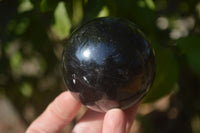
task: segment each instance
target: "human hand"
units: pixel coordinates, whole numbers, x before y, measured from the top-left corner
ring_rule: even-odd
[[[72,133],[128,133],[133,122],[135,118],[136,114],[139,104],[135,105],[135,106],[123,111],[120,109],[112,109],[105,113],[101,113],[93,111],[89,109],[86,112],[83,116],[75,126],[72,131]],[[77,113],[81,105],[81,103],[74,99],[74,97],[67,91],[65,91],[55,98],[55,100],[51,103],[49,105],[46,109],[28,128],[26,132],[27,133],[57,133],[61,131],[67,124],[71,122]]]

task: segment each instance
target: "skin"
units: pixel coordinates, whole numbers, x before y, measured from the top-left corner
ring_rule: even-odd
[[[72,133],[124,133],[128,133],[132,124],[134,120],[140,103],[126,110],[116,109],[112,109],[108,111],[105,113],[101,113],[93,111],[88,109],[81,119],[78,122],[75,126],[72,131]],[[63,128],[73,120],[81,106],[81,103],[74,99],[72,95],[67,91],[66,91],[57,96],[53,102],[49,104],[45,111],[35,120],[32,123],[28,128],[26,132],[27,133],[57,133],[61,132]]]

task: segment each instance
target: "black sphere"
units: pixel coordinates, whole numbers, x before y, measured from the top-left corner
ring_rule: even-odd
[[[64,48],[62,59],[63,71],[64,79],[67,87],[74,97],[80,101],[89,108],[97,111],[104,112],[112,108],[117,108],[126,109],[138,103],[147,93],[152,85],[155,73],[155,63],[154,56],[150,44],[136,25],[129,21],[118,18],[105,17],[92,20],[75,30],[72,34]]]

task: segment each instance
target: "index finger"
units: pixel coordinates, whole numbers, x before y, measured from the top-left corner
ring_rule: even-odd
[[[78,101],[76,101],[72,95],[71,96],[70,92],[67,91],[62,93],[57,97],[56,97],[54,101],[51,103],[49,105],[46,109],[29,127],[26,132],[27,133],[39,133],[43,132],[48,133],[53,133],[61,131],[64,127],[67,124],[72,121],[79,109],[81,105]]]

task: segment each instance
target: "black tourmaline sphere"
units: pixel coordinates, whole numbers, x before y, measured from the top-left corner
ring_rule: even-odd
[[[75,98],[79,100],[89,108],[97,111],[104,112],[112,108],[118,108],[125,109],[130,107],[139,102],[149,90],[153,81],[155,73],[155,64],[153,52],[149,43],[140,30],[132,22],[118,18],[108,18],[100,18],[90,21],[77,29],[73,32],[66,45],[65,45],[62,58],[63,72],[65,82],[69,90]]]

